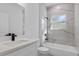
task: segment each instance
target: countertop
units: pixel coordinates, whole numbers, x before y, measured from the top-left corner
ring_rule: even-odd
[[[38,39],[30,39],[24,38],[20,38],[20,40],[12,41],[6,41],[2,43],[0,43],[0,56],[3,56],[13,52],[18,50],[19,49],[23,48],[32,44],[38,41]]]

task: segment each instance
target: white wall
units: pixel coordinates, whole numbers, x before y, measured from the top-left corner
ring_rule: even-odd
[[[75,4],[75,43],[78,50],[79,50],[79,4]]]
[[[39,38],[40,36],[40,39],[42,34],[41,27],[41,20],[42,18],[47,16],[46,6],[44,4],[40,3],[23,3],[25,4],[21,3],[19,4],[25,8],[25,27],[24,32],[25,30],[25,36],[28,38],[33,38],[31,39],[35,38]]]
[[[25,5],[24,3],[25,13],[25,34],[27,38],[36,39],[40,38],[39,37],[39,4],[37,3],[26,3]]]
[[[39,18],[40,16],[39,20],[40,18],[39,24],[39,28],[40,26],[39,31],[40,41],[41,41],[43,40],[41,40],[43,35],[42,26],[41,20],[45,18],[43,17],[47,17],[47,10],[45,4],[41,3],[39,5]],[[41,43],[42,43],[43,42],[41,42]]]

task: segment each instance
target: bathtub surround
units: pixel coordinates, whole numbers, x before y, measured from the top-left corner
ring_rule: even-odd
[[[49,49],[49,54],[55,56],[78,56],[79,54],[78,50],[74,47],[73,46],[63,45],[64,44],[51,43],[47,42],[45,46],[46,48],[47,46],[50,50]]]
[[[47,14],[47,7],[48,6],[49,8],[49,5],[54,7],[52,8],[50,13],[54,14],[52,15],[57,15],[58,14],[59,15],[66,14],[67,19],[66,17],[67,21],[66,22],[66,30],[61,31],[60,29],[57,33],[57,30],[55,33],[55,30],[53,34],[52,32],[54,31],[47,31],[52,34],[50,36],[49,34],[50,40],[50,42],[46,42],[50,44],[45,44],[44,42],[43,46],[46,47],[50,48],[50,52],[49,53],[56,56],[58,55],[58,56],[62,55],[60,56],[73,56],[71,55],[76,56],[78,56],[79,53],[77,49],[79,48],[78,44],[79,46],[78,37],[78,30],[79,32],[78,27],[78,11],[77,7],[78,9],[78,5],[76,6],[76,10],[74,10],[75,8],[75,4],[71,4],[65,3],[67,4],[61,3],[63,4],[50,4],[49,3],[46,7],[46,4],[39,5],[41,6],[40,9],[40,18],[47,16],[49,17]],[[43,37],[41,36],[43,33],[41,29],[41,26],[40,27],[40,39]],[[41,25],[41,21],[40,20],[40,25]],[[75,33],[76,35],[74,38]],[[75,14],[76,11],[76,16]],[[76,18],[76,23],[75,21]],[[76,41],[77,43],[74,42]],[[76,32],[74,31],[76,30]],[[55,9],[56,8],[58,9]],[[76,29],[75,28],[76,26]],[[55,36],[52,36],[53,35]],[[76,39],[75,38],[76,36]]]
[[[48,35],[49,35],[49,42],[54,43],[66,45],[75,46],[75,41],[74,43],[75,39],[74,40],[73,35],[66,32],[62,30],[52,30],[54,31],[50,31]],[[53,36],[52,37],[52,35],[53,35]]]
[[[66,30],[65,28],[66,31],[71,33],[74,34],[74,4],[72,3],[68,4],[68,3],[63,4],[65,3],[61,3],[53,5],[52,5],[47,8],[47,13],[49,20],[50,20],[52,16],[60,15],[60,16],[65,14],[66,16]],[[49,25],[50,25],[50,24],[49,23]]]
[[[74,4],[70,3],[72,4],[62,4],[64,3],[60,4],[53,5],[49,7],[48,7],[47,11],[48,13],[47,14],[49,19],[48,23],[49,21],[48,26],[48,34],[49,42],[51,42],[61,44],[68,45],[75,46],[74,41],[75,41],[74,36]],[[66,19],[64,28],[62,29],[58,29],[60,30],[56,29],[57,30],[53,29],[51,31],[50,27],[52,26],[50,20],[54,18],[51,17],[56,16],[62,16],[60,15],[65,15],[66,16],[65,19]],[[54,26],[53,25],[53,27],[54,27]]]
[[[79,15],[78,17],[79,13],[79,4],[75,4],[75,26],[74,24],[75,28],[75,40],[76,48],[79,52]]]
[[[50,3],[44,4],[44,3],[39,4],[39,15],[40,17],[39,18],[40,18],[40,26],[39,27],[40,27],[39,32],[41,33],[39,35],[40,35],[40,39],[42,39],[42,34],[43,34],[43,31],[41,30],[41,20],[43,17],[48,17],[49,20],[51,15],[62,15],[62,14],[66,14],[66,19],[68,20],[66,21],[66,29],[64,30],[65,32],[62,31],[62,33],[65,33],[66,32],[67,33],[67,32],[70,33],[68,35],[70,35],[70,37],[68,37],[67,39],[63,39],[63,41],[62,40],[53,39],[52,35],[54,35],[54,34],[50,34],[51,32],[53,32],[48,29],[49,30],[48,33],[49,33],[48,37],[50,39],[50,41],[53,41],[54,42],[56,41],[56,42],[59,41],[62,42],[63,44],[67,44],[72,46],[75,46],[75,44],[73,42],[74,42],[74,4],[67,4],[67,3],[65,4],[63,3],[61,4],[59,3],[59,4],[54,4],[52,3],[51,5]],[[61,9],[57,11],[56,6],[58,8],[58,6],[61,7]],[[48,8],[51,9],[51,11],[50,10],[48,10]],[[48,28],[49,28],[49,23],[48,23]],[[63,34],[61,34],[62,36]],[[68,38],[70,38],[69,40]],[[51,14],[48,14],[51,13]],[[50,8],[49,8],[50,7]],[[49,22],[49,21],[48,21]],[[60,32],[60,31],[59,32]],[[70,34],[71,34],[71,35]],[[65,35],[64,35],[65,36]],[[67,35],[66,36],[67,36]],[[50,37],[51,36],[51,37]],[[51,38],[52,37],[52,38]],[[63,37],[64,38],[64,37]],[[61,44],[61,43],[60,44]]]

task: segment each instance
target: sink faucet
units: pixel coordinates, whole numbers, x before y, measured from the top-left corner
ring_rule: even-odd
[[[11,33],[9,33],[4,36],[11,36]]]
[[[16,36],[13,32],[11,36],[13,42],[14,40],[15,42],[15,38],[17,35]]]
[[[11,40],[14,41],[15,41],[15,37],[18,36],[14,34],[16,33],[9,33],[4,36],[11,36]]]

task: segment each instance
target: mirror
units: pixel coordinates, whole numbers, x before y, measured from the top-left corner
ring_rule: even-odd
[[[3,36],[9,33],[15,33],[17,35],[24,35],[24,18],[25,14],[24,16],[25,11],[24,7],[21,6],[16,3],[10,3],[12,4],[7,3],[4,3],[0,4],[0,36]]]

